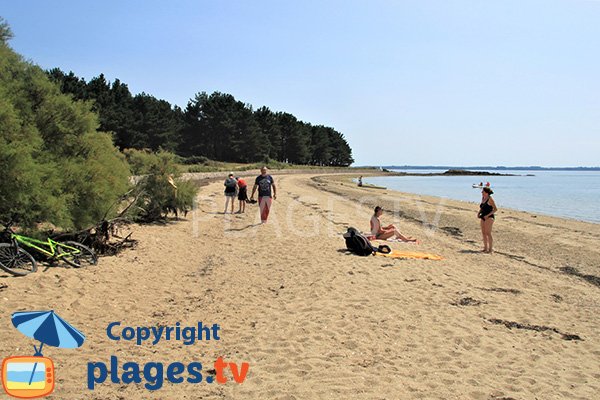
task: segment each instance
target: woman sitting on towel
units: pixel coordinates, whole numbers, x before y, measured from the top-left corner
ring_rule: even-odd
[[[401,234],[394,225],[390,225],[383,227],[379,218],[383,214],[383,210],[380,206],[376,206],[374,210],[374,214],[370,220],[371,234],[375,236],[376,239],[381,240],[386,240],[392,237],[403,241],[410,242],[416,242],[417,239],[410,237],[406,237]]]

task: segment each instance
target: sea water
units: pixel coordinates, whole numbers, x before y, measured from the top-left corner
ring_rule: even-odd
[[[473,184],[485,183],[489,181],[494,192],[493,196],[499,208],[505,207],[524,211],[574,219],[591,222],[600,223],[600,171],[538,171],[504,170],[500,173],[514,174],[519,176],[392,176],[363,178],[364,182],[400,191],[479,203],[481,199],[481,189],[472,188]],[[445,170],[411,170],[395,170],[393,171],[423,174],[428,173],[441,173]]]

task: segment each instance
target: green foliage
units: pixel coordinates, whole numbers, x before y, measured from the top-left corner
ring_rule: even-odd
[[[0,18],[0,42],[2,42],[6,44],[9,40],[13,38],[13,34],[11,29],[7,22],[1,17]]]
[[[75,226],[80,227],[90,226],[115,213],[119,204],[119,200],[128,189],[130,172],[124,157],[113,144],[111,136],[106,133],[94,133],[85,133],[81,138],[80,154],[73,164],[74,169],[73,174],[65,176],[69,190],[73,191],[74,200],[71,208],[71,212]]]
[[[177,213],[183,212],[185,216],[185,214],[193,209],[194,201],[198,193],[198,186],[192,182],[188,181],[176,180],[177,190],[177,195],[174,201],[174,208]]]
[[[155,169],[160,158],[164,156],[169,158],[171,162],[178,164],[190,164],[189,160],[167,151],[161,150],[157,152],[153,152],[147,149],[138,150],[136,149],[125,149],[123,153],[129,165],[131,170],[134,175],[151,174],[154,167]],[[203,160],[207,162],[211,162],[204,158]]]
[[[254,116],[262,133],[266,140],[265,140],[264,144],[266,155],[263,160],[283,160],[282,147],[282,141],[281,128],[277,116],[267,107],[263,106],[254,112]]]
[[[0,219],[6,220],[16,216],[24,227],[33,227],[40,222],[48,222],[65,229],[82,228],[101,219],[127,189],[129,170],[124,160],[113,145],[110,136],[96,131],[97,120],[88,103],[73,101],[71,97],[61,93],[58,87],[51,82],[40,68],[24,61],[4,43],[0,42],[0,170],[2,174],[0,181]]]
[[[182,160],[183,164],[189,165],[200,164],[206,164],[210,162],[210,161],[207,157],[203,156],[195,156],[185,157]]]
[[[149,174],[152,167],[156,164],[157,160],[155,154],[148,150],[126,149],[123,152],[130,167],[131,171],[134,175],[142,175]]]
[[[132,103],[132,111],[133,115],[130,119],[128,128],[131,132],[131,146],[137,148],[148,148],[154,151],[161,149],[173,150],[179,145],[179,132],[181,128],[181,111],[177,108],[173,109],[169,103],[163,100],[159,100],[149,95],[142,93],[134,97]]]
[[[186,213],[192,209],[194,200],[197,194],[198,189],[193,183],[177,179],[179,172],[177,163],[178,159],[175,154],[165,151],[160,151],[156,153],[142,152],[133,150],[129,152],[128,158],[132,155],[140,161],[143,166],[140,170],[145,171],[145,175],[141,176],[136,186],[137,191],[136,218],[143,221],[154,221],[162,218],[171,212],[177,214]]]
[[[295,169],[316,169],[330,166],[324,165],[312,165],[294,164],[268,159],[266,159],[261,162],[246,164],[221,162],[215,161],[206,161],[205,163],[187,166],[182,166],[182,170],[192,173],[219,172],[242,171],[257,170],[265,166],[272,170]]]
[[[211,160],[245,163],[260,162],[267,158],[285,163],[342,166],[348,166],[353,162],[351,149],[342,134],[331,128],[313,125],[298,120],[293,114],[272,111],[265,106],[254,111],[251,105],[238,101],[230,94],[215,92],[209,95],[205,92],[198,93],[188,103],[184,110],[144,93],[133,96],[126,85],[116,79],[112,84],[101,74],[87,82],[71,73],[67,74],[58,69],[48,70],[48,75],[59,84],[62,90],[77,99],[93,101],[95,110],[99,113],[101,130],[114,133],[116,145],[123,149],[127,148],[175,151],[186,157],[205,157]],[[205,169],[196,165],[195,170]]]
[[[143,93],[133,96],[126,85],[117,79],[112,83],[108,82],[103,74],[93,78],[88,82],[75,76],[72,71],[67,75],[57,67],[46,72],[50,79],[58,83],[62,91],[71,95],[78,100],[88,100],[92,102],[94,111],[98,112],[100,125],[99,130],[114,133],[115,142],[120,149],[131,148],[143,149],[147,148],[154,151],[161,149],[174,150],[180,143],[180,132],[183,128],[183,118],[181,109],[172,106],[166,101],[157,99],[147,94]]]

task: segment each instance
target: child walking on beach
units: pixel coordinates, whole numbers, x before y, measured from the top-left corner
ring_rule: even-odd
[[[247,185],[244,179],[240,178],[239,177],[237,181],[238,187],[238,192],[239,208],[238,213],[245,213],[245,209],[246,201],[248,200],[247,191]]]

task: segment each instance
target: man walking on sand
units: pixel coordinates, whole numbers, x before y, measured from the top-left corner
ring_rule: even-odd
[[[252,190],[251,199],[252,201],[257,188],[258,188],[258,199],[261,219],[261,223],[266,224],[272,203],[272,199],[276,199],[276,186],[273,177],[267,173],[268,171],[267,166],[261,168],[261,174],[256,179]]]

